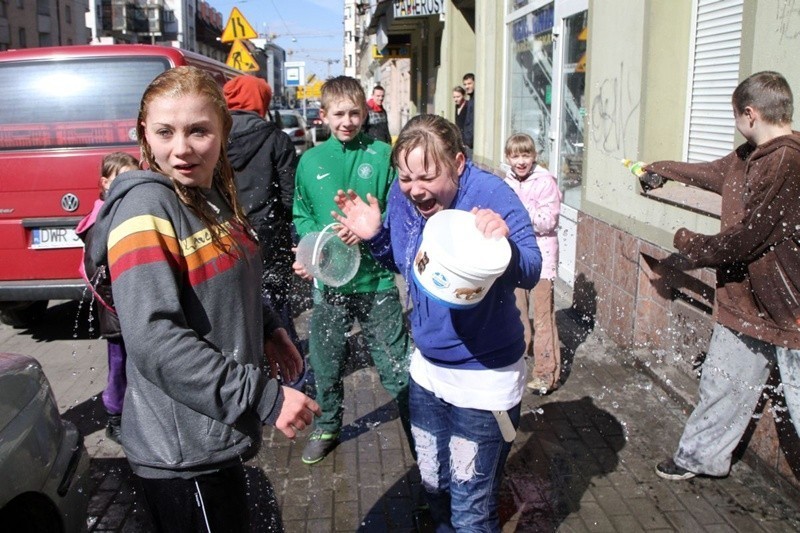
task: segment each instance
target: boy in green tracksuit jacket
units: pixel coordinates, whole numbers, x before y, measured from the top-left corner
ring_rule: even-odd
[[[345,285],[335,288],[315,283],[314,300],[309,339],[309,361],[316,379],[317,398],[323,413],[315,422],[315,428],[303,452],[302,461],[307,464],[319,463],[337,445],[342,422],[343,385],[342,381],[346,355],[346,336],[357,318],[384,386],[397,401],[403,426],[408,435],[407,396],[409,355],[411,346],[393,273],[378,265],[366,246],[362,244],[360,266],[354,278]],[[302,157],[297,168],[293,218],[299,237],[318,231],[335,221],[330,213],[336,210],[334,198],[339,190],[352,190],[366,201],[368,193],[378,201],[383,212],[390,187],[396,176],[390,160],[391,147],[362,133],[361,128],[367,112],[365,94],[358,80],[341,75],[328,81],[322,87],[320,115],[331,130],[331,137],[324,143],[306,152]],[[360,240],[345,228],[339,226],[338,234],[346,244],[357,244]],[[300,263],[294,262],[295,273],[310,280],[309,275]]]

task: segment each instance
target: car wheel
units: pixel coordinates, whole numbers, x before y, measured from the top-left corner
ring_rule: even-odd
[[[47,299],[42,301],[22,302],[0,302],[0,322],[16,328],[24,328],[35,324],[43,318],[48,305]]]
[[[18,497],[7,504],[0,512],[0,523],[10,531],[21,533],[63,533],[63,528],[61,520],[55,508],[50,501],[40,496],[26,494]]]

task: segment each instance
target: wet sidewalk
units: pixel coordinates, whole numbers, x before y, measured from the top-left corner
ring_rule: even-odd
[[[724,479],[695,478],[688,481],[665,481],[654,475],[654,465],[673,451],[687,415],[650,376],[637,369],[635,355],[620,349],[601,333],[584,326],[561,296],[558,323],[565,352],[564,386],[546,397],[526,394],[523,402],[521,426],[508,461],[501,497],[502,528],[504,532],[599,531],[733,531],[750,533],[800,530],[800,500],[795,493],[781,492],[742,461],[735,463],[730,476]],[[422,497],[419,476],[401,429],[396,410],[367,361],[356,334],[351,340],[356,356],[346,378],[345,425],[340,446],[322,462],[309,468],[299,460],[308,431],[294,442],[268,429],[260,456],[247,463],[255,531],[321,532],[336,531],[431,531],[426,513],[419,510]],[[103,437],[104,416],[99,396],[105,379],[105,348],[101,341],[71,337],[76,307],[64,303],[49,310],[49,328],[19,331],[0,325],[0,350],[32,354],[42,362],[65,416],[83,429],[92,459],[92,475],[95,482],[88,516],[89,531],[148,532],[152,527],[131,485],[130,472],[120,448]],[[280,518],[270,510],[279,505]]]

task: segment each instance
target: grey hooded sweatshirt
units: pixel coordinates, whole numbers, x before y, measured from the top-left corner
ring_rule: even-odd
[[[228,203],[214,186],[204,195],[218,217],[227,254],[214,245],[210,234],[193,210],[181,202],[167,177],[148,170],[121,174],[113,183],[95,226],[96,236],[88,253],[97,265],[107,264],[111,273],[112,289],[128,354],[126,367],[128,382],[122,418],[122,445],[134,472],[144,478],[188,478],[248,460],[258,452],[263,424],[275,424],[284,397],[277,381],[269,379],[265,370],[264,338],[278,326],[277,318],[263,307],[260,291],[262,265],[257,243],[234,220]]]

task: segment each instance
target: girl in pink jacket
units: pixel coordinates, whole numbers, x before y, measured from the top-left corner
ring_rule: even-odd
[[[540,280],[532,290],[516,289],[515,293],[517,306],[520,311],[524,328],[527,353],[531,354],[531,315],[533,330],[533,349],[534,365],[531,381],[526,385],[533,393],[544,394],[557,388],[559,383],[561,362],[559,341],[556,324],[553,294],[553,284],[557,275],[558,255],[558,241],[557,232],[562,196],[555,178],[546,168],[536,164],[537,152],[533,139],[527,134],[514,134],[506,141],[505,152],[507,162],[511,168],[504,180],[516,193],[528,211],[542,256],[542,270]]]
[[[102,400],[108,416],[105,434],[111,440],[120,445],[121,425],[121,415],[127,383],[127,379],[125,367],[127,355],[117,315],[113,305],[110,280],[104,273],[97,271],[96,266],[89,260],[86,251],[92,239],[94,224],[112,181],[121,173],[138,169],[139,164],[136,158],[124,152],[113,152],[104,157],[101,164],[100,197],[95,203],[91,212],[81,220],[76,228],[76,232],[85,243],[84,253],[79,267],[79,271],[98,303],[97,307],[100,333],[107,341],[108,365],[108,378],[107,385],[102,394]]]

